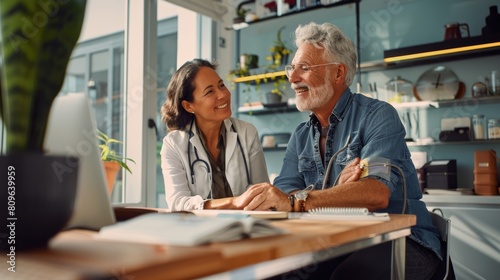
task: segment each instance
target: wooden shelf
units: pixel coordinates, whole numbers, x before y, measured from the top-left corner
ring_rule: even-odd
[[[238,108],[238,113],[240,114],[255,115],[261,115],[272,114],[290,112],[299,112],[296,107],[295,105],[289,105],[287,106],[270,108],[262,107],[253,108],[251,107],[242,107]]]
[[[284,70],[283,71],[271,72],[260,74],[251,75],[242,77],[240,77],[233,79],[233,82],[236,83],[252,82],[254,81],[261,80],[259,81],[270,79],[273,81],[277,78],[280,77],[286,77],[286,74]]]
[[[383,60],[363,68],[366,71],[374,71],[382,68],[389,69],[387,68],[407,67],[432,63],[487,56],[491,55],[500,54],[500,34],[491,35],[477,36],[465,38],[448,40],[432,43],[389,50],[384,50],[384,60]]]
[[[318,9],[335,7],[336,6],[340,6],[344,5],[358,3],[362,1],[360,0],[338,0],[340,1],[328,4],[322,4],[312,5],[308,7],[302,8],[300,9],[296,8],[290,11],[279,16],[277,15],[267,17],[263,18],[253,21],[249,22],[245,22],[244,25],[239,24],[233,24],[233,29],[235,30],[239,30],[245,28],[246,26],[274,19],[281,18],[286,16],[295,15],[301,13]]]
[[[435,108],[439,108],[449,107],[462,106],[466,106],[484,104],[495,104],[500,103],[500,95],[495,95],[497,96],[491,96],[476,98],[471,98],[473,97],[458,99],[448,100],[434,101],[437,102],[437,107]]]
[[[444,142],[438,141],[430,143],[420,144],[417,142],[407,142],[407,146],[410,147],[416,147],[435,146],[456,145],[475,145],[482,144],[480,145],[487,144],[500,144],[500,139],[486,139],[488,140],[483,140],[463,141],[454,141]]]
[[[500,103],[500,95],[495,96],[491,96],[476,98],[465,98],[449,100],[424,101],[409,102],[395,103],[390,104],[398,110],[410,109],[415,108],[442,108],[460,106],[467,106],[485,104],[495,104]]]

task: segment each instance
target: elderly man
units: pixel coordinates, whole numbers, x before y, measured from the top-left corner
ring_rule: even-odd
[[[255,185],[245,194],[247,210],[253,209],[258,210],[274,209],[288,211],[305,211],[319,207],[366,207],[371,211],[412,214],[417,215],[417,225],[411,228],[411,235],[407,237],[406,256],[406,279],[429,279],[433,275],[442,259],[439,237],[424,203],[416,174],[405,139],[405,131],[395,109],[387,103],[351,92],[350,88],[356,71],[356,52],[353,44],[340,29],[329,23],[321,24],[311,23],[297,28],[295,32],[297,49],[291,65],[285,66],[286,74],[296,94],[296,106],[301,111],[311,111],[310,119],[298,125],[289,142],[280,174],[272,184],[264,183]],[[310,274],[310,279],[390,279],[391,243],[386,243],[318,264],[317,270]],[[374,167],[382,163],[392,166],[385,171]],[[361,173],[360,159],[365,167],[365,173]]]

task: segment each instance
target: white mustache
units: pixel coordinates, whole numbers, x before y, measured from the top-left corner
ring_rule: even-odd
[[[293,90],[297,89],[298,88],[309,88],[309,86],[307,84],[303,83],[297,83],[299,84],[293,83],[291,86]]]

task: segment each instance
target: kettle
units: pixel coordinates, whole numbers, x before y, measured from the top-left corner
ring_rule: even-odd
[[[445,33],[444,38],[445,40],[454,39],[458,39],[464,37],[470,37],[469,26],[465,23],[461,23],[453,22],[445,25]],[[465,36],[462,36],[462,32],[464,32]]]

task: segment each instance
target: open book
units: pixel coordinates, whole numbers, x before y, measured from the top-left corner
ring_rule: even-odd
[[[383,213],[369,212],[368,208],[348,207],[323,207],[323,208],[310,209],[307,213],[300,216],[301,219],[314,220],[320,220],[343,221],[387,221],[391,219],[388,213]]]
[[[238,218],[251,217],[265,219],[288,219],[288,212],[284,211],[267,211],[245,210],[240,210],[218,209],[204,209],[202,210],[190,210],[190,212],[198,216],[215,217],[233,217]]]
[[[287,232],[284,230],[273,226],[266,220],[249,217],[240,218],[224,217],[202,217],[187,213],[149,213],[121,222],[101,228],[97,237],[100,238],[124,241],[138,242],[185,246],[192,246],[216,242],[222,242],[242,239],[245,238],[254,238],[282,234]]]

